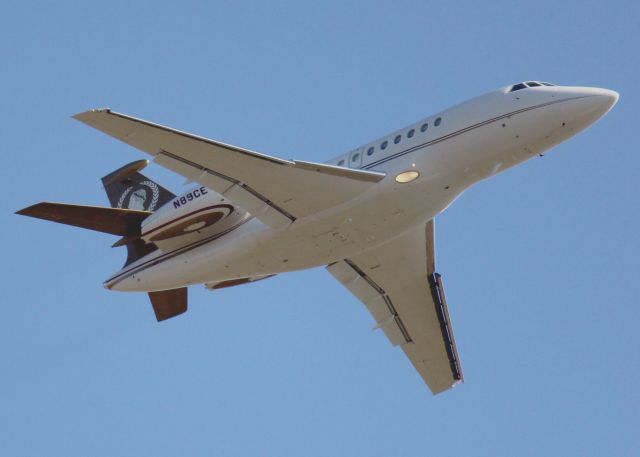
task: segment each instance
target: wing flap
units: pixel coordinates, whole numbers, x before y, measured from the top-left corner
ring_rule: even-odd
[[[376,328],[382,329],[385,334],[393,345],[395,346],[411,342],[402,321],[398,315],[389,297],[384,290],[383,290],[369,278],[350,260],[345,260],[333,264],[327,267],[328,271],[366,305],[376,322]]]
[[[154,156],[157,163],[175,172],[224,194],[231,191],[238,205],[250,207],[261,214],[253,214],[271,226],[280,227],[296,220],[342,204],[360,195],[386,176],[382,173],[349,169],[310,162],[285,160],[225,144],[104,109],[79,113],[75,118],[101,131]]]
[[[155,162],[184,176],[191,180],[199,183],[218,192],[270,226],[276,228],[285,227],[297,219],[287,212],[276,206],[266,198],[247,186],[229,177],[223,177],[212,171],[181,159],[163,151],[156,156]]]

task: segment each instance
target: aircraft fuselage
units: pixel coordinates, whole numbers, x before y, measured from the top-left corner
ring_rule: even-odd
[[[300,218],[284,229],[272,228],[239,210],[229,227],[215,236],[173,249],[161,249],[125,267],[104,284],[109,290],[146,291],[172,289],[199,283],[217,284],[244,278],[259,278],[275,274],[325,265],[381,245],[431,219],[443,211],[463,192],[474,184],[539,155],[586,128],[606,113],[619,97],[615,92],[604,89],[578,87],[541,86],[510,92],[508,86],[462,103],[331,160],[329,164],[386,173],[384,179],[354,199],[311,216]],[[192,211],[204,204],[225,200],[211,190],[199,187],[165,205],[170,210]],[[402,172],[417,172],[417,178],[409,182],[397,182]]]

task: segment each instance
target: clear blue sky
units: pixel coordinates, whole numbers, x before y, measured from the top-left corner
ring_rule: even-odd
[[[354,2],[190,2],[3,2],[0,11],[2,153],[0,219],[4,244],[2,317],[0,321],[0,454],[8,456],[298,456],[443,456],[640,455],[640,338],[638,209],[640,158],[638,143],[640,6],[630,1]],[[550,153],[469,190],[437,222],[438,267],[444,279],[467,383],[433,398],[404,355],[376,331],[367,310],[323,269],[294,273],[252,285],[213,293],[193,286],[187,315],[157,325],[145,295],[106,292],[100,284],[124,262],[123,249],[110,249],[113,237],[16,216],[13,211],[42,200],[108,205],[98,178],[143,154],[69,118],[79,111],[103,106],[281,157],[320,161],[482,92],[526,79],[611,88],[621,92],[620,102],[605,119]],[[184,180],[152,165],[147,174],[178,192]]]

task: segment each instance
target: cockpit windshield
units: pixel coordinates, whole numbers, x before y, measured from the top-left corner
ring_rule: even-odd
[[[515,84],[510,88],[509,92],[512,92],[520,90],[527,88],[543,86],[555,86],[555,84],[547,83],[549,82],[531,81],[526,81],[528,82],[524,82],[516,84]]]

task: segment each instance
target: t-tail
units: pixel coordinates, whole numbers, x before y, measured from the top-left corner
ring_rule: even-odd
[[[148,160],[140,160],[128,164],[103,177],[102,181],[111,207],[88,206],[46,202],[36,204],[16,212],[18,214],[112,234],[122,237],[112,247],[126,246],[128,252],[124,267],[159,249],[154,243],[146,243],[141,238],[141,223],[156,210],[177,196],[139,172],[149,164]],[[180,314],[187,310],[187,288],[181,288],[167,291],[149,293],[157,320],[161,321]]]

